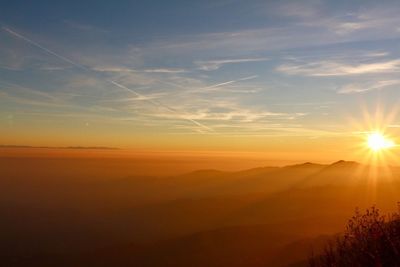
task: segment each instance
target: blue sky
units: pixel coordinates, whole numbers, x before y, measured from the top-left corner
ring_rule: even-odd
[[[347,137],[358,130],[349,125],[349,120],[361,121],[363,110],[373,113],[377,105],[384,106],[387,113],[397,106],[398,96],[400,61],[399,47],[400,35],[400,3],[393,1],[245,1],[225,0],[221,1],[34,1],[0,1],[0,119],[6,127],[2,137],[3,143],[44,143],[48,137],[69,134],[56,144],[76,145],[82,143],[135,147],[141,143],[157,143],[161,135],[174,138],[205,135],[210,141],[215,135],[253,137],[288,137],[309,139]],[[395,131],[399,123],[394,115],[385,126]],[[119,137],[124,140],[131,136],[132,141],[118,144]]]

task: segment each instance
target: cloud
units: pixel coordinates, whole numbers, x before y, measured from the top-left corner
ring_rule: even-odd
[[[364,56],[369,57],[384,57],[389,56],[389,52],[383,51],[376,51],[374,52],[370,52],[364,55]]]
[[[97,66],[92,68],[93,70],[101,72],[124,73],[173,73],[171,74],[179,73],[183,73],[187,72],[186,70],[179,68],[164,68],[144,69],[133,69],[121,66]]]
[[[261,62],[269,60],[270,59],[262,57],[260,58],[252,58],[232,59],[217,60],[201,61],[195,61],[194,64],[199,68],[197,69],[208,71],[216,70],[223,66],[223,65],[230,64],[246,63],[251,62]]]
[[[67,20],[63,20],[64,24],[73,29],[85,32],[100,33],[108,33],[109,31],[92,25],[81,23],[75,21]]]
[[[394,85],[398,85],[400,84],[400,80],[386,80],[384,81],[378,81],[366,83],[352,83],[344,86],[338,90],[338,94],[343,94],[362,93],[367,91],[383,89]]]
[[[271,12],[277,12],[279,15],[292,18],[303,19],[314,19],[320,15],[321,14],[322,4],[320,1],[316,0],[314,1],[305,1],[299,2],[293,1],[278,5],[276,8],[270,9],[269,15],[275,15]]]
[[[136,72],[136,70],[121,66],[95,66],[91,68],[93,69],[91,70],[102,72],[110,72],[125,73]]]
[[[271,62],[278,62],[276,70],[291,75],[314,76],[345,76],[381,73],[397,73],[400,67],[400,60],[395,59],[387,60],[388,52],[373,52],[366,58],[345,58],[349,51],[341,49],[338,57],[318,58],[315,54],[322,53],[337,52],[336,47],[331,46],[322,48],[317,46],[330,44],[380,39],[386,37],[397,38],[400,32],[391,36],[393,22],[400,20],[391,16],[391,20],[359,12],[348,15],[324,14],[322,5],[314,6],[301,3],[283,7],[280,16],[285,16],[284,21],[269,24],[265,27],[241,30],[231,29],[226,31],[162,36],[146,40],[142,43],[136,43],[129,39],[118,42],[94,44],[87,51],[84,46],[71,52],[70,47],[62,44],[54,50],[73,58],[74,67],[56,53],[54,60],[61,59],[70,66],[64,78],[71,81],[63,83],[59,89],[55,83],[54,89],[70,92],[75,97],[61,100],[83,106],[101,105],[102,110],[97,106],[99,113],[109,114],[112,120],[124,119],[133,121],[161,123],[202,129],[194,122],[187,119],[207,121],[207,126],[224,125],[228,128],[234,128],[243,133],[257,129],[267,131],[271,128],[279,128],[283,121],[297,122],[287,127],[294,129],[305,113],[292,113],[294,105],[312,105],[308,103],[295,103],[286,108],[275,103],[280,102],[280,93],[275,92],[283,87],[295,86],[288,80],[265,69],[255,72],[265,77],[253,81],[257,76],[242,77],[248,75],[245,67],[250,64],[270,60],[259,55],[270,55]],[[338,89],[339,94],[357,93],[388,87],[399,84],[387,77],[382,81],[349,84]],[[203,72],[216,70],[234,65],[236,66],[228,79]],[[305,56],[310,55],[311,50],[311,56],[305,59],[279,62],[279,55],[294,53]],[[242,94],[259,92],[264,85],[258,85],[264,82],[277,85],[268,94],[246,95]],[[81,32],[93,30],[89,25],[69,25]],[[18,58],[12,58],[16,67],[27,64]],[[91,70],[81,77],[75,73],[82,70],[82,66]],[[296,111],[309,111],[313,108],[300,108],[296,107]],[[13,32],[2,29],[15,37],[25,40]],[[56,70],[56,67],[43,67],[42,70]],[[108,78],[120,85],[108,84]],[[62,75],[62,73],[43,73],[49,75]],[[304,101],[304,98],[294,98],[294,101]],[[170,62],[179,62],[179,65],[171,65]],[[125,88],[136,90],[139,95]],[[148,105],[159,101],[163,104]],[[93,61],[85,61],[85,56]],[[298,47],[302,49],[285,50]]]
[[[172,57],[185,55],[192,56],[195,52],[208,53],[208,57],[229,58],[233,55],[247,57],[252,54],[260,54],[260,52],[298,48],[315,47],[328,45],[399,38],[400,34],[397,27],[392,26],[400,24],[400,17],[396,15],[400,12],[400,8],[397,4],[390,7],[375,8],[370,5],[366,5],[361,8],[350,8],[345,12],[330,8],[323,4],[315,4],[316,1],[302,1],[298,3],[282,1],[272,8],[270,3],[268,8],[264,7],[263,11],[268,10],[267,15],[269,19],[275,18],[277,22],[268,24],[268,26],[238,30],[232,29],[224,31],[219,31],[172,36],[169,38],[157,39],[147,45],[144,49],[152,54],[167,55]],[[222,66],[213,62],[203,64],[200,60],[198,67],[211,70]]]
[[[186,70],[178,68],[157,68],[155,69],[147,69],[141,70],[142,72],[149,73],[182,73],[187,72]]]
[[[293,112],[278,112],[264,108],[266,107],[248,106],[244,105],[238,101],[241,98],[217,98],[213,99],[205,98],[197,98],[193,99],[190,95],[180,97],[183,101],[169,102],[170,105],[174,105],[177,112],[185,111],[181,116],[205,123],[214,129],[214,124],[220,124],[241,125],[243,131],[248,130],[249,123],[271,123],[271,121],[278,123],[281,121],[289,122],[306,115],[305,113]],[[161,118],[172,118],[172,114],[153,110],[149,110],[151,116],[157,116]],[[185,101],[186,97],[189,101]]]
[[[357,75],[383,73],[391,73],[400,71],[400,59],[395,59],[393,60],[389,60],[377,62],[369,63],[352,64],[344,62],[340,62],[331,60],[326,60],[302,63],[296,63],[284,64],[277,67],[276,70],[283,73],[291,75],[314,76],[336,76]]]
[[[206,109],[197,110],[197,112],[193,112],[188,115],[182,115],[182,118],[190,119],[203,122],[211,122],[209,121],[219,122],[226,121],[238,123],[246,123],[253,122],[264,119],[268,118],[272,118],[288,120],[292,120],[297,117],[306,115],[299,113],[280,113],[265,111],[260,111],[244,108],[238,108],[230,110],[219,111],[212,108],[204,108]],[[171,114],[167,113],[158,113],[152,115],[167,118],[171,117]],[[246,128],[245,126],[242,127]]]
[[[251,94],[258,93],[264,90],[263,89],[263,88],[257,86],[247,85],[242,86],[242,85],[237,86],[235,85],[230,85],[224,87],[219,90],[216,88],[213,90],[199,91],[199,93],[212,93],[216,92],[225,93],[244,94]]]
[[[356,34],[358,38],[362,37],[358,34],[362,33],[371,37],[375,34],[376,35],[396,33],[390,25],[397,25],[400,21],[397,15],[399,11],[399,5],[391,5],[389,8],[384,5],[379,6],[366,4],[361,9],[351,5],[346,8],[346,12],[338,12],[331,8],[327,8],[326,3],[318,0],[314,1],[288,2],[284,2],[271,10],[269,15],[275,15],[271,12],[276,12],[280,15],[294,20],[294,24],[303,26],[306,28],[326,28],[326,30],[340,37],[350,36]]]
[[[37,49],[32,49],[28,47],[19,45],[20,41],[15,38],[16,36],[8,31],[4,27],[0,29],[0,38],[2,41],[0,44],[0,70],[4,69],[17,72],[25,70],[40,70],[47,71],[62,70],[70,66],[59,62],[57,59],[55,60],[42,53],[32,53]]]
[[[367,26],[365,23],[357,22],[339,22],[335,24],[337,25],[333,25],[333,29],[334,29],[336,33],[341,34],[348,34],[361,29],[367,28]]]
[[[174,95],[189,96],[190,99],[202,97],[197,94],[219,93],[223,96],[228,96],[232,93],[246,94],[259,92],[263,89],[260,86],[252,84],[246,84],[242,85],[241,82],[252,80],[258,78],[258,75],[254,75],[245,77],[227,81],[225,81],[209,85],[207,85],[207,81],[203,79],[197,79],[181,76],[176,76],[172,77],[172,83],[167,80],[160,80],[164,84],[173,86],[172,90],[175,91]],[[196,94],[195,96],[192,94]]]
[[[166,96],[166,93],[156,93],[152,94],[149,94],[133,97],[115,98],[103,100],[97,101],[101,103],[102,102],[110,103],[115,102],[119,104],[120,104],[124,102],[141,101],[145,101],[157,99],[161,98]]]
[[[54,95],[50,93],[41,91],[40,90],[36,90],[32,88],[21,86],[17,84],[13,83],[11,83],[0,80],[0,92],[4,93],[6,95],[10,96],[17,97],[34,100],[40,100],[46,102],[56,102],[60,100]]]
[[[82,70],[88,74],[92,74],[93,70],[81,64],[61,55],[29,38],[11,29],[6,27],[0,27],[3,31],[7,32],[13,36],[20,39],[29,44],[36,47],[49,54],[65,62]],[[115,86],[116,87],[132,94],[138,97],[159,108],[162,108],[167,111],[173,114],[180,115],[176,109],[170,106],[160,102],[154,99],[149,99],[144,95],[129,87],[114,80],[106,78],[102,78],[101,81]],[[191,118],[189,114],[189,116],[185,115],[184,117],[180,116],[183,119],[189,121],[195,125],[199,127],[203,128],[203,130],[211,131],[213,130],[209,127]],[[92,78],[96,83],[100,78],[96,77]]]
[[[251,76],[250,76],[234,80],[232,80],[220,83],[215,84],[205,87],[204,87],[199,90],[204,91],[214,90],[216,88],[228,85],[242,81],[244,81],[254,79],[258,77],[257,75],[253,75]]]

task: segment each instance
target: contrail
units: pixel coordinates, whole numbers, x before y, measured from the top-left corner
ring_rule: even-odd
[[[66,62],[86,71],[90,71],[91,70],[81,65],[76,63],[71,60],[56,53],[50,50],[36,42],[8,28],[3,26],[2,29],[12,35],[23,40],[36,47],[41,49],[50,54]]]
[[[182,113],[177,110],[170,107],[158,101],[155,101],[150,99],[146,99],[146,96],[142,94],[115,81],[108,79],[103,79],[107,82],[119,88],[127,91],[134,94],[139,97],[143,97],[145,102],[146,101],[156,106],[160,106],[169,111],[178,115],[179,115],[179,118],[189,121],[197,126],[199,126],[209,131],[215,131],[207,126],[193,119],[189,118],[181,117]],[[2,25],[1,29],[18,38],[54,56],[65,62],[66,62],[80,69],[91,73],[95,73],[93,70],[71,60],[53,51],[30,39],[14,31],[7,27],[3,26]]]
[[[150,99],[146,99],[144,100],[156,106],[160,106],[169,111],[180,115],[182,113],[177,110],[158,101],[157,101]],[[143,95],[117,82],[111,80],[107,80],[107,81],[116,86],[122,89],[126,90],[135,94],[136,96],[141,97],[145,97],[145,95]],[[184,119],[189,121],[195,124],[196,125],[206,129],[209,131],[213,131],[214,130],[205,125],[200,123],[197,121],[193,119],[185,117]]]
[[[254,76],[245,77],[240,79],[228,81],[226,82],[216,84],[209,86],[201,88],[203,89],[211,89],[219,87],[230,84],[235,83],[241,81],[243,81],[253,79],[259,77],[256,75],[252,75]]]

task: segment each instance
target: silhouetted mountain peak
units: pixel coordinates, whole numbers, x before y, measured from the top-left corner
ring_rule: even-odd
[[[353,161],[350,161],[340,160],[331,164],[324,169],[327,169],[332,170],[349,169],[353,169],[359,167],[361,164],[357,162]]]
[[[291,165],[286,166],[286,168],[318,168],[326,166],[326,165],[314,163],[312,162],[307,162],[299,164]]]
[[[358,162],[352,161],[338,160],[340,161],[337,161],[331,164],[330,166],[354,166],[361,165]]]

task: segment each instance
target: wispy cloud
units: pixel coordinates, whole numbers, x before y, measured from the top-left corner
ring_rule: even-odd
[[[283,2],[270,12],[276,11],[282,16],[294,19],[296,25],[301,25],[307,28],[326,28],[326,30],[340,38],[357,34],[356,38],[364,38],[369,35],[371,39],[373,31],[377,36],[384,34],[395,33],[392,28],[387,27],[391,25],[397,25],[399,21],[397,14],[399,10],[399,5],[394,5],[390,8],[385,7],[385,5],[378,7],[372,5],[368,6],[368,4],[361,9],[349,7],[345,13],[329,12],[325,1],[311,0],[310,1],[292,2]]]
[[[257,122],[262,123],[271,123],[273,120],[275,124],[281,121],[292,121],[305,116],[307,113],[293,112],[278,112],[264,108],[266,107],[258,106],[245,106],[240,103],[238,99],[232,98],[206,99],[204,98],[197,98],[195,101],[178,103],[180,102],[175,103],[176,109],[190,111],[185,115],[197,121],[204,122],[214,128],[214,124],[218,124],[222,123],[227,124],[234,125],[242,123],[241,126],[244,130],[248,128],[249,124]],[[153,116],[166,117],[171,117],[170,113],[151,111],[148,112],[157,112],[151,115]],[[191,97],[189,94],[187,98]]]
[[[250,76],[234,80],[232,80],[220,83],[215,84],[199,89],[200,91],[204,91],[215,90],[217,88],[221,87],[235,83],[243,81],[250,80],[254,79],[258,77],[258,75],[254,75]]]
[[[382,81],[367,82],[359,83],[352,83],[344,86],[338,90],[339,95],[340,94],[344,94],[361,93],[373,90],[377,90],[386,88],[394,85],[398,85],[400,84],[400,80],[384,80]]]
[[[353,64],[345,62],[340,62],[332,60],[324,60],[311,62],[301,63],[295,63],[283,64],[277,67],[276,70],[283,73],[291,75],[316,76],[335,76],[358,75],[366,74],[383,73],[392,73],[400,71],[400,59],[389,60],[376,62],[366,63]]]
[[[207,109],[200,110],[185,117],[198,121],[209,122],[222,122],[222,121],[234,123],[248,123],[253,122],[264,119],[290,120],[293,120],[294,118],[303,116],[306,114],[298,113],[280,113],[264,111],[260,111],[243,108],[239,108],[234,110],[220,111],[216,111],[211,108]],[[160,113],[156,114],[152,114],[161,117],[171,117],[171,114],[167,113]],[[243,124],[242,127],[247,128]]]
[[[151,73],[182,73],[187,72],[187,71],[183,69],[173,68],[158,68],[154,69],[146,69],[142,70],[142,72]]]
[[[392,25],[399,25],[400,19],[397,15],[400,10],[400,5],[394,5],[389,9],[386,5],[379,9],[369,4],[362,8],[351,9],[346,12],[337,12],[337,10],[331,9],[322,1],[306,1],[296,2],[280,1],[273,3],[266,2],[265,6],[257,8],[264,11],[257,12],[257,14],[267,12],[267,19],[275,18],[280,23],[272,23],[267,26],[238,30],[216,31],[205,33],[197,33],[181,35],[155,40],[144,49],[152,53],[174,56],[181,55],[192,55],[198,52],[203,54],[207,52],[208,58],[230,58],[234,55],[241,55],[245,58],[251,59],[250,55],[261,54],[261,52],[282,50],[295,48],[316,47],[338,44],[391,39],[400,37],[400,31]],[[224,66],[213,60],[208,64],[206,59],[204,62],[197,62],[200,69],[211,70]]]
[[[217,92],[227,94],[229,93],[234,94],[253,94],[258,93],[263,91],[264,89],[259,86],[255,85],[227,85],[229,86],[220,87],[220,90],[216,90],[216,88],[215,88],[212,90],[196,91],[199,93],[215,93]]]
[[[341,104],[342,97],[333,94],[330,102],[315,91],[328,86],[340,94],[359,93],[386,88],[400,84],[395,76],[400,72],[400,59],[396,50],[383,40],[400,37],[400,31],[392,25],[399,25],[398,8],[377,12],[365,7],[344,14],[326,6],[323,1],[313,0],[300,2],[278,1],[272,5],[280,7],[259,9],[263,17],[268,12],[268,23],[262,23],[253,28],[249,24],[241,28],[225,27],[213,28],[207,32],[193,30],[191,34],[183,33],[159,35],[154,28],[148,34],[152,36],[139,41],[121,34],[125,29],[116,29],[107,33],[107,41],[115,37],[118,42],[105,42],[95,43],[92,35],[73,44],[66,38],[51,40],[52,33],[22,34],[24,30],[2,27],[3,34],[14,41],[23,40],[42,50],[34,54],[36,49],[21,44],[25,54],[8,44],[12,49],[6,51],[0,47],[0,67],[11,69],[22,76],[24,71],[39,73],[36,86],[42,81],[46,87],[43,92],[51,91],[48,97],[35,92],[28,93],[18,89],[14,95],[10,90],[0,96],[20,103],[30,105],[26,110],[46,110],[32,106],[46,106],[49,114],[60,114],[56,112],[58,108],[68,109],[70,115],[75,111],[83,117],[109,116],[109,121],[127,122],[143,126],[162,126],[165,131],[178,128],[183,131],[233,132],[246,135],[259,130],[259,134],[290,134],[316,132],[306,130],[327,110],[333,114],[333,103]],[[98,32],[95,25],[91,26],[69,21],[65,21],[66,31],[73,32],[75,37]],[[35,55],[60,64],[37,64],[39,60],[31,60]],[[303,84],[296,84],[298,78],[277,75],[276,71],[289,75],[305,76]],[[311,79],[315,88],[303,90]],[[363,42],[368,40],[383,41],[379,45]],[[312,77],[336,77],[329,79],[315,79]],[[37,36],[30,40],[26,36]],[[291,94],[293,88],[299,91]],[[8,63],[2,59],[9,57]],[[57,54],[52,51],[64,51]],[[316,103],[309,103],[310,98]]]
[[[366,57],[385,57],[390,55],[390,53],[386,51],[371,51],[373,52],[369,52],[364,55]]]
[[[126,67],[116,66],[96,66],[92,68],[92,69],[96,71],[104,72],[119,73],[164,73],[168,74],[183,73],[188,72],[184,69],[178,68],[164,68],[144,69],[134,69]]]
[[[28,87],[17,85],[19,84],[11,83],[0,80],[0,89],[5,96],[16,99],[20,101],[25,101],[27,104],[30,100],[32,104],[33,103],[47,105],[52,105],[61,104],[60,99],[56,96],[50,93],[37,90]]]
[[[166,93],[156,93],[152,94],[148,94],[135,97],[130,97],[118,98],[108,99],[97,101],[100,103],[109,102],[107,103],[114,102],[119,103],[137,101],[144,101],[158,99],[164,97],[165,97]]]
[[[70,64],[75,67],[88,73],[89,74],[93,74],[93,70],[59,54],[49,49],[29,38],[17,32],[6,27],[1,27],[1,29],[18,38],[26,42],[65,62]],[[176,109],[154,99],[146,99],[146,101],[157,107],[160,107],[165,109],[171,113],[177,115],[181,118],[185,120],[189,121],[207,131],[212,131],[211,128],[199,122],[194,119],[190,118],[190,114],[186,114],[182,116],[181,112],[177,111]],[[109,79],[104,79],[103,81],[108,83],[127,92],[131,93],[137,97],[142,98],[146,98],[146,96],[142,94],[131,88],[124,85],[119,82]]]
[[[273,12],[275,12],[282,16],[291,18],[295,18],[305,20],[310,19],[314,19],[320,15],[321,13],[322,4],[321,1],[315,0],[309,1],[303,1],[301,2],[297,1],[283,2],[277,5],[276,7],[269,10],[269,15],[274,15]]]
[[[78,30],[86,32],[99,33],[108,33],[109,31],[102,28],[97,27],[93,25],[86,24],[70,20],[63,20],[64,24],[71,28],[75,30]]]
[[[216,70],[220,68],[224,65],[231,64],[245,63],[254,62],[261,62],[269,60],[270,59],[263,57],[259,57],[261,58],[251,58],[231,59],[214,60],[202,61],[195,61],[194,64],[201,70],[209,71]]]

